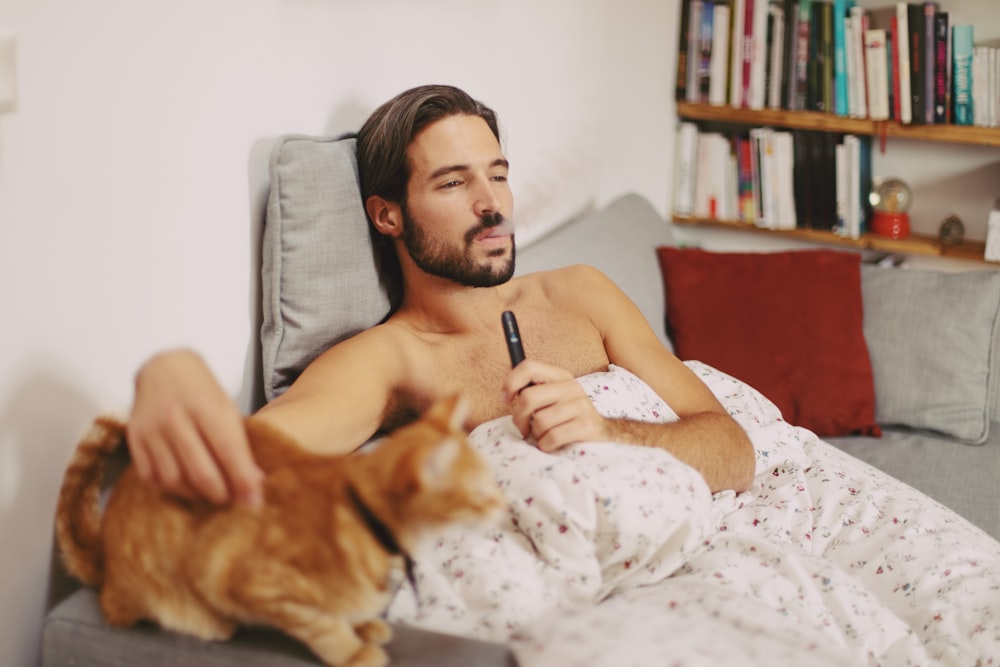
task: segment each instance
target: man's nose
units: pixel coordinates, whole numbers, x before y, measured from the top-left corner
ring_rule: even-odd
[[[494,187],[494,183],[488,179],[478,180],[475,192],[474,212],[479,217],[491,213],[499,213],[502,205],[502,203]]]

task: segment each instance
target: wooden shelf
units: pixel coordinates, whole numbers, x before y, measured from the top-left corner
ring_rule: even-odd
[[[906,239],[892,239],[872,234],[865,234],[856,239],[840,236],[829,231],[801,228],[785,230],[775,230],[757,227],[749,223],[682,216],[675,216],[673,218],[674,223],[680,225],[707,227],[753,233],[767,234],[816,243],[891,253],[940,257],[987,262],[984,258],[985,243],[976,241],[967,241],[954,245],[943,244],[935,237],[913,234]]]
[[[904,125],[893,121],[875,121],[864,119],[855,119],[822,112],[775,110],[771,109],[755,110],[691,103],[678,101],[677,106],[677,115],[685,119],[726,124],[779,127],[783,128],[877,136],[897,137],[916,140],[960,144],[1000,147],[1000,129],[946,124],[925,125],[921,124]]]

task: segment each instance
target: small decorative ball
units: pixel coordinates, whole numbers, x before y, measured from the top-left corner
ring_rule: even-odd
[[[869,201],[873,208],[879,211],[891,213],[900,213],[908,211],[912,203],[912,193],[910,188],[903,180],[896,178],[887,178],[879,181],[875,184],[869,196]]]
[[[941,224],[939,230],[939,238],[941,242],[950,245],[960,244],[964,239],[965,229],[962,221],[956,214],[950,214]]]

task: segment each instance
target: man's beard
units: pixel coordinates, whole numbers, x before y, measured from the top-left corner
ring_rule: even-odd
[[[439,240],[435,241],[429,238],[422,225],[413,218],[404,203],[401,209],[404,224],[401,237],[407,250],[417,266],[427,274],[450,280],[467,287],[493,287],[508,282],[513,275],[515,267],[515,243],[512,235],[510,258],[498,268],[489,263],[476,263],[469,251],[478,236],[485,231],[501,224],[505,219],[501,213],[487,214],[481,217],[479,223],[464,235],[464,247],[458,250]],[[505,249],[499,248],[490,252],[492,258],[506,253]]]

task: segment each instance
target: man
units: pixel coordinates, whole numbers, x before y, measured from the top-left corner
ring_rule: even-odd
[[[533,437],[540,449],[551,452],[577,441],[614,441],[661,447],[699,470],[712,491],[748,488],[754,472],[754,455],[748,438],[701,381],[662,345],[638,309],[613,283],[593,268],[578,266],[513,278],[515,245],[508,223],[514,205],[494,112],[454,87],[426,86],[406,91],[377,109],[358,134],[358,155],[364,204],[372,226],[395,248],[403,288],[399,306],[386,321],[335,346],[316,359],[287,391],[256,414],[309,448],[333,454],[349,453],[377,432],[391,430],[420,414],[438,396],[460,391],[471,401],[471,423],[478,424],[509,413],[522,434]],[[173,351],[155,357],[139,371],[128,435],[134,462],[141,476],[171,492],[223,502],[235,499],[254,505],[260,501],[260,475],[250,455],[237,410],[197,355],[189,351]],[[626,368],[649,384],[681,417],[675,424],[650,424],[603,418],[598,414],[574,378],[607,368],[610,363]],[[507,309],[516,313],[529,359],[511,370],[499,318]]]

